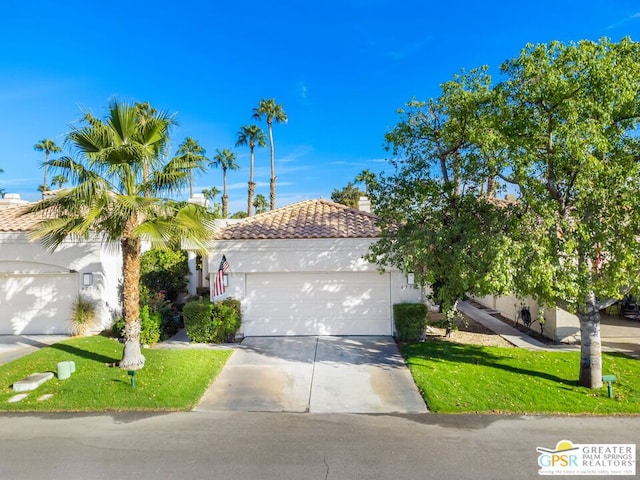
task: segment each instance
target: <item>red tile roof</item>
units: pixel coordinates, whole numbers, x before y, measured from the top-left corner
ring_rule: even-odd
[[[23,215],[22,214],[29,205],[20,205],[3,208],[0,208],[0,232],[31,232],[35,227],[43,218],[42,214],[36,213],[35,214]]]
[[[374,238],[378,236],[380,231],[376,225],[376,216],[370,213],[351,208],[331,201],[322,199],[303,201],[244,219],[236,223],[230,224],[221,230],[217,238],[223,240],[256,239],[302,239],[325,238]]]

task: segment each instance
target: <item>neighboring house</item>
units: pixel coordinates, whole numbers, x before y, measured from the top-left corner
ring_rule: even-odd
[[[243,318],[242,333],[246,336],[312,335],[392,335],[394,331],[392,312],[394,303],[419,302],[423,300],[422,291],[407,283],[407,275],[391,267],[380,274],[376,265],[368,262],[363,258],[372,242],[376,241],[379,231],[376,225],[376,217],[370,213],[322,199],[304,201],[234,222],[229,222],[216,233],[216,240],[211,243],[208,265],[203,267],[204,275],[208,271],[213,283],[222,255],[225,255],[229,265],[226,290],[222,296],[212,297],[213,301],[232,296],[241,301]]]
[[[493,296],[489,295],[484,297],[473,297],[473,299],[482,305],[490,309],[498,312],[503,316],[518,323],[523,324],[523,321],[519,313],[523,306],[528,307],[532,321],[530,328],[534,331],[543,333],[543,335],[557,342],[572,343],[579,342],[580,336],[580,325],[578,317],[558,307],[541,307],[531,298],[527,298],[523,300],[519,299],[512,295],[504,296]],[[542,329],[539,321],[540,315],[544,319]]]
[[[0,334],[68,334],[73,300],[81,293],[98,301],[98,313],[99,323],[96,327],[97,332],[111,324],[114,315],[119,314],[119,287],[122,263],[118,245],[104,246],[98,238],[93,241],[65,241],[53,252],[46,250],[37,242],[30,241],[29,236],[41,217],[34,215],[22,216],[26,203],[12,194],[9,199],[0,199]]]

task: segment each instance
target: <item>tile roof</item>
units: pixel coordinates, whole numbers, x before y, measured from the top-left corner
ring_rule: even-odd
[[[323,199],[302,201],[264,213],[249,217],[238,222],[230,224],[221,230],[217,238],[223,240],[256,239],[302,239],[325,238],[374,238],[378,236],[380,231],[376,225],[376,216],[370,213],[362,211]]]
[[[36,213],[35,214],[23,215],[22,214],[29,205],[19,205],[4,208],[0,208],[0,232],[29,232],[33,230],[38,222],[40,222],[43,218],[42,214]]]

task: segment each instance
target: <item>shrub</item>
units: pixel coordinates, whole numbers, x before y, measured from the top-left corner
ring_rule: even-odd
[[[162,321],[160,314],[150,312],[149,307],[145,305],[140,310],[140,320],[141,324],[140,341],[141,345],[152,345],[158,342],[161,338],[161,331],[160,329]],[[125,325],[124,320],[121,316],[113,325],[112,329],[114,336],[121,338],[124,336],[124,331]]]
[[[393,308],[395,325],[396,336],[397,340],[404,342],[412,342],[421,340],[424,336],[427,323],[428,313],[426,305],[419,303],[407,303],[403,304],[394,304]]]
[[[162,319],[160,313],[150,313],[150,308],[146,305],[140,309],[140,320],[141,324],[140,341],[141,345],[153,345],[160,340],[160,327]]]
[[[183,309],[183,319],[188,337],[194,342],[199,343],[207,343],[212,342],[213,334],[215,327],[212,320],[212,316],[214,305],[207,300],[197,300],[186,303]]]
[[[98,302],[79,293],[73,302],[70,322],[72,335],[85,336],[96,326]]]
[[[152,249],[141,255],[141,262],[140,283],[145,286],[151,291],[158,292],[165,292],[166,298],[175,303],[179,293],[184,292],[188,283],[189,268],[187,257],[184,251],[177,251],[161,249]]]
[[[172,303],[166,299],[164,292],[157,292],[151,291],[142,284],[140,287],[140,302],[141,308],[146,305],[149,309],[149,314],[159,314],[161,319],[160,324],[160,340],[165,340],[175,334],[179,329],[179,320],[175,319],[177,315]]]
[[[230,342],[234,340],[235,334],[241,325],[240,302],[232,299],[228,299],[215,304],[212,303],[207,300],[198,300],[186,303],[183,309],[183,317],[187,334],[192,341],[198,343],[215,343]]]

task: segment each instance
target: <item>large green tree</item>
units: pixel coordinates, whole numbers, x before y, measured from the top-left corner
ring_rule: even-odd
[[[496,202],[486,196],[484,189],[487,177],[486,160],[475,143],[483,135],[486,122],[479,121],[490,97],[490,79],[483,68],[460,75],[442,85],[442,95],[426,102],[413,100],[400,112],[401,120],[385,137],[393,157],[390,161],[394,173],[373,178],[368,174],[368,191],[382,231],[381,239],[371,247],[370,258],[382,265],[393,265],[406,272],[413,272],[419,285],[432,285],[434,299],[452,321],[458,302],[467,292],[481,295],[507,290],[511,283],[502,281],[507,270],[508,222],[504,222],[504,213]]]
[[[580,385],[596,389],[602,385],[602,369],[599,310],[637,285],[640,255],[640,168],[637,128],[640,117],[640,45],[626,38],[617,44],[604,39],[566,44],[557,42],[527,46],[517,57],[501,65],[502,82],[494,86],[481,70],[463,75],[444,85],[442,97],[425,103],[412,101],[401,122],[386,136],[397,156],[390,161],[397,173],[381,179],[373,202],[383,230],[383,238],[371,251],[379,261],[405,265],[434,283],[451,301],[465,289],[472,293],[500,293],[510,291],[521,297],[530,295],[543,305],[560,306],[579,316],[581,340]],[[518,202],[499,202],[489,197],[501,184],[518,192]]]
[[[209,217],[205,209],[194,204],[178,203],[162,198],[176,193],[187,184],[192,164],[177,157],[167,162],[165,157],[172,118],[160,112],[143,118],[137,107],[114,100],[109,106],[109,113],[103,120],[87,113],[68,135],[68,141],[79,155],[52,160],[51,165],[69,178],[75,186],[61,192],[56,196],[31,205],[27,213],[46,212],[49,219],[42,222],[33,235],[47,248],[54,249],[67,238],[87,238],[98,235],[105,242],[119,242],[122,254],[124,335],[125,339],[121,368],[132,370],[142,368],[145,360],[140,348],[139,288],[141,243],[144,239],[156,248],[179,248],[182,241],[188,241],[195,248],[205,253],[204,240],[208,237]]]
[[[179,147],[177,153],[177,155],[183,163],[190,165],[189,172],[189,198],[193,198],[193,174],[194,170],[204,171],[204,164],[207,160],[205,155],[206,151],[199,143],[198,141],[191,137],[186,137]]]
[[[266,147],[266,137],[262,129],[258,126],[254,124],[252,125],[246,125],[241,128],[237,134],[237,140],[235,146],[244,146],[248,145],[250,149],[250,163],[248,187],[248,193],[247,216],[251,216],[255,191],[254,172],[254,150],[256,146]]]
[[[580,321],[581,357],[579,384],[596,389],[602,385],[602,370],[599,310],[631,287],[637,286],[640,267],[640,171],[637,128],[640,117],[640,44],[627,39],[614,43],[607,39],[566,44],[556,42],[526,46],[518,57],[505,62],[501,69],[504,81],[496,87],[495,130],[499,135],[493,139],[503,152],[502,178],[518,189],[522,207],[520,226],[516,233],[518,244],[516,287],[519,292],[531,294],[545,304],[560,305],[579,316]]]
[[[260,120],[264,117],[266,120],[268,128],[270,151],[270,165],[271,169],[270,186],[270,210],[275,209],[276,193],[275,157],[275,152],[273,138],[273,123],[274,119],[278,123],[284,123],[289,120],[281,104],[277,104],[273,98],[270,99],[262,99],[259,104],[258,107],[254,108],[253,118]]]
[[[223,185],[222,208],[222,217],[227,219],[228,211],[227,179],[227,170],[239,170],[239,165],[235,162],[236,158],[236,154],[225,148],[224,150],[217,149],[216,154],[210,164],[215,167],[220,166],[223,172]]]
[[[44,172],[42,193],[44,198],[44,192],[47,191],[47,175],[49,163],[49,158],[51,153],[56,153],[61,152],[61,148],[51,139],[43,139],[34,145],[34,150],[44,152],[45,154],[45,161],[43,164],[43,170]]]

